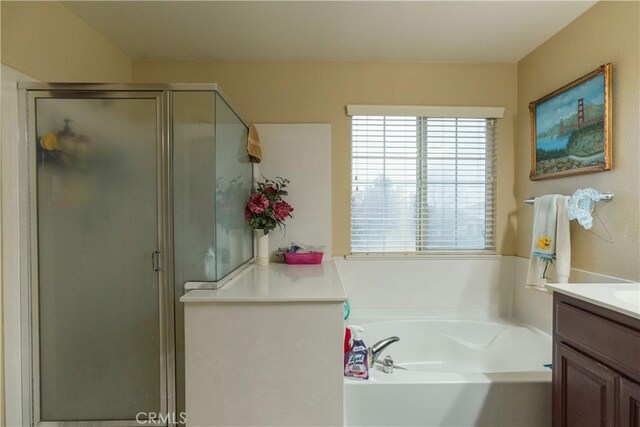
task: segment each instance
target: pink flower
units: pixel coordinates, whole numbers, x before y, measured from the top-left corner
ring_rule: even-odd
[[[282,221],[288,216],[290,216],[293,211],[293,207],[284,201],[280,201],[275,203],[273,207],[273,212],[275,217],[278,221]]]
[[[244,210],[244,216],[249,226],[255,229],[273,230],[278,226],[284,229],[284,222],[288,217],[292,217],[293,207],[288,203],[283,201],[282,197],[288,195],[285,189],[289,183],[287,179],[279,177],[274,180],[264,178],[263,182],[258,182],[255,190],[250,196]]]
[[[267,198],[263,195],[258,193],[254,193],[250,198],[249,203],[248,201],[247,207],[251,213],[256,214],[260,214],[264,212],[269,206],[269,202]]]

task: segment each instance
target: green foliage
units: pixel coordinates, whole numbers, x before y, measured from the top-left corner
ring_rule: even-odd
[[[537,161],[553,159],[559,158],[567,156],[567,152],[566,148],[560,148],[552,150],[538,149],[536,151],[536,159]]]
[[[604,148],[604,122],[597,122],[576,130],[570,135],[567,145],[567,151],[569,155],[580,157],[586,157],[603,152]]]

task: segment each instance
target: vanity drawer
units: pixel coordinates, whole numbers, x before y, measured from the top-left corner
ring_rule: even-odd
[[[563,302],[555,304],[555,333],[563,338],[563,341],[581,346],[608,359],[624,366],[633,371],[640,373],[640,331],[582,309]]]

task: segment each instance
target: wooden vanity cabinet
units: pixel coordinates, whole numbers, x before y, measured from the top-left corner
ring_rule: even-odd
[[[640,427],[640,320],[555,292],[554,296],[553,365],[553,427],[625,427],[629,426]]]
[[[640,427],[640,384],[628,380],[624,378],[621,378],[620,383],[620,415],[621,425],[628,425],[634,427]]]

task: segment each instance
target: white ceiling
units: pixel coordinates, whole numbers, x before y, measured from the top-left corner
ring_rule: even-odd
[[[269,1],[205,2],[177,1],[122,1],[112,2],[84,1],[64,2],[67,7],[133,59],[151,59],[253,61],[404,61],[427,62],[516,62],[593,5],[596,1],[536,1],[360,1],[356,2],[328,1],[293,2]]]

